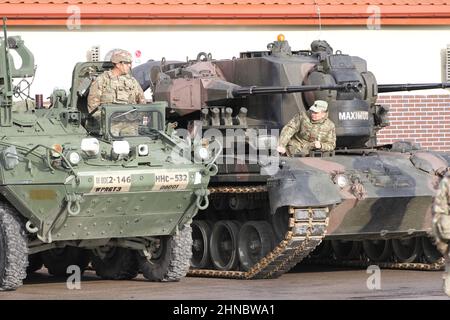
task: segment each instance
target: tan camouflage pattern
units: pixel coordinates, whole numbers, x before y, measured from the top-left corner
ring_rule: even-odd
[[[118,49],[119,50],[115,50],[111,56],[111,62],[115,63],[126,62],[132,62],[132,58],[131,54],[127,51],[126,50]]]
[[[88,100],[88,111],[91,113],[102,104],[145,104],[146,102],[143,90],[135,78],[128,74],[126,75],[114,76],[110,70],[100,75],[91,85]]]
[[[434,200],[433,205],[433,214],[436,215],[444,214],[445,215],[449,215],[450,189],[449,187],[450,179],[448,172],[443,178],[440,183],[439,188]]]
[[[443,278],[443,291],[450,297],[450,258],[449,245],[448,243],[450,239],[450,215],[449,211],[450,197],[450,176],[448,172],[443,178],[440,183],[438,191],[434,199],[432,210],[433,214],[432,227],[436,248],[443,254],[445,261],[445,270]]]
[[[307,153],[314,149],[314,142],[318,140],[321,144],[321,151],[331,151],[335,149],[336,145],[336,132],[334,123],[327,116],[319,121],[315,122],[312,121],[308,113],[302,112],[297,115],[284,126],[281,132],[279,140],[279,145],[286,148],[288,156],[298,153]]]
[[[140,123],[139,121],[131,122],[127,122],[123,121],[125,122],[118,122],[111,124],[111,131],[112,135],[116,137],[125,136],[138,136],[138,127]]]
[[[433,233],[437,242],[436,243],[438,249],[445,255],[448,251],[448,247],[447,243],[450,239],[450,215],[449,211],[450,197],[450,176],[448,172],[443,178],[440,183],[439,188],[433,202],[432,210],[433,214]]]

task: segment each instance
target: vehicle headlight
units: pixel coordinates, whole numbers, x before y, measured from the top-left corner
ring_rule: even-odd
[[[121,155],[124,156],[129,154],[130,150],[130,146],[128,141],[122,140],[124,141],[114,141],[113,144],[113,153],[117,155]]]
[[[335,183],[341,188],[343,188],[347,186],[348,184],[348,180],[346,176],[342,174],[339,174],[335,176]]]
[[[77,152],[73,151],[72,151],[68,153],[66,157],[68,160],[72,165],[76,165],[81,161],[81,157]]]
[[[199,157],[203,160],[204,160],[208,159],[209,155],[208,149],[204,147],[201,147],[197,149],[197,153]]]
[[[138,147],[138,152],[139,156],[147,156],[149,152],[149,150],[148,145],[144,144],[140,144]]]
[[[82,138],[80,149],[90,156],[93,156],[98,154],[100,149],[99,142],[96,138],[84,138],[83,140]]]

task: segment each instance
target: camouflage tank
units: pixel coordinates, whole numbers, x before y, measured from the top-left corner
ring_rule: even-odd
[[[185,62],[152,61],[136,68],[134,72],[144,89],[151,86],[155,101],[168,101],[168,117],[177,121],[191,139],[200,132],[209,137],[228,132],[218,174],[210,182],[211,206],[198,215],[193,224],[193,242],[192,275],[254,279],[277,277],[307,257],[328,258],[328,262],[350,261],[355,264],[378,262],[388,267],[433,269],[441,267],[440,256],[428,238],[431,228],[431,203],[441,176],[449,164],[449,154],[423,150],[408,142],[400,142],[389,145],[377,146],[376,133],[388,124],[386,107],[376,104],[378,92],[447,88],[450,84],[379,85],[363,59],[333,51],[326,41],[313,41],[310,50],[292,51],[287,41],[282,37],[268,45],[267,51],[241,53],[240,57],[229,60],[213,60],[210,54],[200,53],[196,60]],[[337,147],[334,152],[313,152],[288,158],[278,156],[276,150],[277,140],[270,136],[270,130],[280,130],[296,113],[307,111],[316,99],[328,101],[329,117],[336,125]]]
[[[166,127],[165,114],[166,102],[160,102],[138,105],[102,105],[100,125],[88,127],[90,117],[86,113],[86,102],[89,85],[97,75],[113,66],[108,62],[83,62],[75,66],[71,91],[68,96],[64,90],[55,90],[51,96],[51,106],[42,109],[40,99],[34,100],[13,101],[13,93],[23,93],[19,86],[13,86],[13,80],[34,76],[34,57],[19,36],[7,37],[5,28],[5,36],[0,41],[0,132],[2,139],[0,150],[1,167],[0,250],[0,290],[12,290],[20,286],[27,273],[37,270],[44,264],[52,275],[65,275],[68,266],[77,265],[82,272],[90,261],[98,276],[107,279],[132,279],[141,270],[146,278],[153,281],[176,281],[188,272],[191,255],[191,223],[198,210],[207,208],[208,202],[207,185],[216,168],[214,164],[195,163],[190,159],[179,156],[184,142],[172,135]],[[12,50],[21,57],[22,65],[18,70],[14,67]],[[124,133],[117,129],[125,124],[130,129]]]

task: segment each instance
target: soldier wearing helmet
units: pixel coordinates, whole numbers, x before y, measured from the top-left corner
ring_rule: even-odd
[[[124,50],[114,50],[111,57],[111,62],[115,65],[112,69],[105,72],[96,78],[96,80],[91,84],[88,100],[88,110],[95,117],[99,115],[96,111],[101,104],[145,104],[146,102],[143,91],[136,79],[131,74],[132,57],[130,53]]]
[[[443,287],[446,294],[450,297],[450,254],[449,250],[450,234],[450,182],[450,172],[447,171],[440,183],[439,188],[434,200],[432,208],[433,217],[432,224],[433,236],[434,234],[436,248],[443,254],[445,261],[445,269]]]
[[[328,102],[321,100],[316,100],[307,112],[299,113],[284,126],[281,132],[277,149],[280,154],[294,155],[299,153],[308,154],[311,150],[330,151],[334,150],[336,143],[335,125],[332,121],[328,119]]]

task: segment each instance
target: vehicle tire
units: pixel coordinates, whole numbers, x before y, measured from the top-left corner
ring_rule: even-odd
[[[238,249],[240,262],[243,269],[247,271],[269,253],[274,248],[275,236],[269,223],[265,221],[247,221],[240,229],[238,239]]]
[[[423,252],[425,259],[428,263],[433,263],[437,262],[441,257],[442,259],[442,254],[438,251],[432,240],[427,236],[423,236],[422,239],[422,244]]]
[[[210,258],[209,241],[211,234],[211,229],[210,225],[207,221],[201,220],[194,220],[191,225],[192,229],[192,239],[193,243],[192,250],[191,267],[197,269],[202,269],[207,268],[210,264]]]
[[[145,278],[151,281],[178,281],[182,278],[185,277],[189,269],[192,256],[192,230],[191,225],[186,224],[183,229],[178,232],[178,234],[171,236],[165,236],[161,237],[160,248],[158,257],[149,260],[145,257],[139,256],[139,266]]]
[[[33,273],[41,269],[43,265],[43,263],[42,258],[40,253],[36,253],[28,256],[28,261],[27,274]]]
[[[41,253],[43,263],[48,270],[48,273],[54,276],[60,277],[67,276],[67,268],[72,265],[77,265],[80,269],[81,273],[83,273],[87,266],[89,262],[89,256],[87,252],[83,249],[76,247],[67,246],[69,247],[51,249]]]
[[[276,239],[277,243],[282,241],[286,236],[286,232],[288,231],[289,227],[289,215],[288,208],[286,207],[279,207],[274,214],[270,215],[270,219],[269,223],[272,225]]]
[[[384,262],[388,260],[392,255],[392,248],[390,240],[362,240],[362,244],[364,252],[369,259],[374,262]]]
[[[312,259],[326,259],[330,257],[332,253],[332,251],[331,240],[323,240],[312,252],[309,257]]]
[[[19,219],[15,209],[10,206],[2,203],[0,206],[0,291],[13,290],[22,285],[22,281],[26,278],[26,271],[28,264],[28,256],[27,237],[23,225]]]
[[[410,263],[418,261],[421,256],[423,252],[422,241],[420,237],[410,237],[412,238],[398,239],[392,239],[392,245],[394,254],[397,262],[404,263]]]
[[[240,223],[233,220],[222,220],[215,223],[211,234],[210,243],[210,248],[211,260],[215,268],[222,271],[236,270],[239,264],[239,256],[238,247]]]
[[[114,280],[127,280],[135,278],[138,273],[138,264],[135,251],[127,248],[113,247],[104,252],[103,256],[101,256],[94,252],[92,256],[92,265],[97,275],[103,279]]]
[[[354,241],[348,240],[350,241],[342,240],[331,240],[331,245],[333,249],[334,254],[337,260],[345,260],[343,261],[358,259],[360,255],[361,247],[361,242],[359,241]]]

